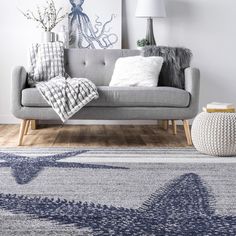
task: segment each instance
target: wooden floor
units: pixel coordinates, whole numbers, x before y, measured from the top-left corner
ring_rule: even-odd
[[[122,126],[118,125],[109,126],[101,125],[98,126],[94,125],[61,126],[57,125],[40,125],[37,130],[33,130],[29,129],[28,135],[24,137],[23,146],[40,147],[183,147],[187,146],[186,138],[184,133],[183,126],[178,126],[178,135],[173,135],[171,126],[168,131],[166,131],[160,127],[155,125],[126,125]],[[0,125],[0,147],[17,147],[17,143],[19,131],[19,125]]]

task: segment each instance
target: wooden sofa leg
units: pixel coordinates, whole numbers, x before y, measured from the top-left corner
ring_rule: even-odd
[[[26,123],[24,134],[25,135],[29,134],[28,133],[29,128],[30,124],[30,120],[27,120]]]
[[[170,121],[172,122],[172,126],[173,134],[176,135],[177,135],[177,125],[175,120]]]
[[[36,130],[37,128],[37,121],[35,120],[31,120],[31,128],[32,130]]]
[[[25,133],[26,123],[27,125],[27,120],[23,120],[21,121],[20,130],[18,144],[18,146],[21,146],[22,144],[23,138]]]
[[[185,134],[186,136],[188,145],[191,146],[193,145],[192,142],[191,134],[189,125],[189,121],[187,120],[183,120]]]
[[[162,122],[162,126],[164,130],[168,130],[169,126],[169,120],[163,120]]]

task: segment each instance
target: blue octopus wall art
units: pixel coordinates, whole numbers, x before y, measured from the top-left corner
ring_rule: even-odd
[[[99,16],[96,17],[94,25],[88,15],[84,12],[83,7],[85,0],[69,0],[72,6],[71,11],[69,15],[69,24],[70,46],[73,47],[93,49],[98,48],[104,49],[113,48],[116,43],[117,43],[119,39],[117,34],[111,32],[112,29],[111,24],[114,20],[116,16],[115,14],[111,14],[110,19],[103,23],[100,20]]]

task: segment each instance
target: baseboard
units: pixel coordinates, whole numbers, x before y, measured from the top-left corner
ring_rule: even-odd
[[[154,121],[144,120],[102,120],[71,120],[67,122],[64,124],[69,125],[156,125],[157,123],[157,121],[153,120]],[[13,117],[14,116],[9,116],[5,115],[7,116],[0,116],[0,124],[19,124],[20,122],[20,120]],[[42,121],[39,123],[46,124],[62,124],[62,122],[58,121]]]
[[[137,120],[71,120],[65,123],[67,125],[157,125],[157,121],[138,120]],[[62,124],[62,122],[54,121],[41,121],[41,123],[46,124]]]
[[[155,120],[112,120],[71,120],[67,122],[64,124],[69,125],[155,125],[159,122]],[[20,120],[15,118],[12,116],[8,116],[0,115],[0,124],[19,124],[20,122]],[[62,124],[62,122],[58,121],[42,121],[39,123],[46,124]],[[182,125],[182,122],[178,121],[177,123],[178,125]],[[190,124],[192,123],[190,120]]]
[[[5,115],[0,115],[0,124],[19,124],[20,122],[21,121],[13,116]]]

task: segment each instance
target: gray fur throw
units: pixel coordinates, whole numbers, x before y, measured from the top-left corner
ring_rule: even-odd
[[[164,58],[164,62],[160,75],[159,79],[158,86],[163,86],[174,87],[182,89],[185,89],[185,84],[184,71],[188,66],[189,68],[192,56],[192,52],[189,49],[183,48],[168,47],[162,46],[146,46],[142,51],[142,55],[146,57],[153,56],[160,56]]]

